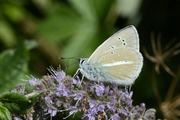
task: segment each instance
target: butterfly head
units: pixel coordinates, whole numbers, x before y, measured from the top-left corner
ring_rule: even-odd
[[[79,61],[79,67],[82,68],[86,63],[87,65],[87,58],[80,58]]]

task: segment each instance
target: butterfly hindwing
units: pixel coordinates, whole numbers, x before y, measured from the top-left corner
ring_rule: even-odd
[[[141,70],[143,62],[143,59],[141,53],[140,53],[136,50],[132,49],[120,48],[116,48],[118,49],[111,50],[104,53],[97,57],[96,61],[93,62],[98,63],[99,63],[98,66],[94,66],[99,68],[101,72],[101,74],[105,75],[105,79],[106,78],[112,82],[118,82],[122,84],[131,83],[135,82],[134,81],[138,76]],[[103,79],[102,77],[102,81],[105,81],[104,77]],[[91,64],[93,65],[93,63]],[[101,79],[100,80],[101,82]]]

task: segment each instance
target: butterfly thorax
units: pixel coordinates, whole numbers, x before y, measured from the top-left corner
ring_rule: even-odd
[[[94,63],[90,62],[89,64],[88,59],[89,58],[80,58],[79,63],[80,71],[87,79],[96,81],[105,77],[101,74],[100,69],[100,65],[99,67],[98,63]]]

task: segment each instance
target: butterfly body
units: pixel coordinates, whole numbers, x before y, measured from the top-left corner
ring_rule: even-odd
[[[124,85],[129,85],[133,84],[136,78],[138,77],[142,67],[143,63],[143,58],[140,52],[139,51],[139,38],[136,30],[134,26],[129,26],[119,31],[113,35],[98,47],[95,51],[90,57],[91,58],[80,58],[79,67],[80,72],[87,78],[90,80],[114,83]]]

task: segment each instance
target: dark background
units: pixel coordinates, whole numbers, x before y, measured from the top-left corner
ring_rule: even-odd
[[[176,78],[176,79],[165,70],[165,68],[160,65],[160,74],[157,74],[154,68],[156,63],[160,61],[159,60],[155,63],[146,58],[142,48],[145,48],[150,55],[154,57],[151,40],[153,33],[155,42],[156,43],[159,36],[161,35],[160,41],[163,50],[157,54],[162,57],[165,52],[172,48],[177,48],[169,53],[168,56],[175,55],[167,59],[161,59],[178,77],[179,76],[180,70],[179,62],[180,60],[179,56],[180,48],[178,44],[180,41],[180,0],[78,0],[31,0],[27,1],[21,0],[11,1],[13,0],[0,0],[0,52],[18,46],[24,39],[39,41],[39,46],[31,50],[29,55],[30,59],[28,64],[28,75],[32,74],[37,77],[40,77],[47,74],[47,68],[51,65],[57,68],[60,64],[63,70],[65,65],[70,65],[67,69],[67,74],[73,75],[78,68],[78,64],[71,65],[78,60],[72,59],[68,64],[66,60],[60,60],[59,57],[89,57],[96,48],[111,35],[123,27],[130,25],[134,25],[137,29],[139,34],[141,51],[144,57],[144,65],[141,74],[132,87],[133,93],[133,105],[139,105],[144,102],[146,105],[147,109],[152,108],[156,108],[156,118],[163,118],[170,119],[179,118],[174,111],[179,109],[179,105],[177,101],[180,100],[179,93],[180,89],[179,85],[179,77]],[[174,89],[169,89],[172,83],[175,83],[172,86]],[[166,49],[166,45],[170,45],[169,49]],[[175,41],[172,45],[168,42]],[[180,114],[180,111],[176,112]]]

